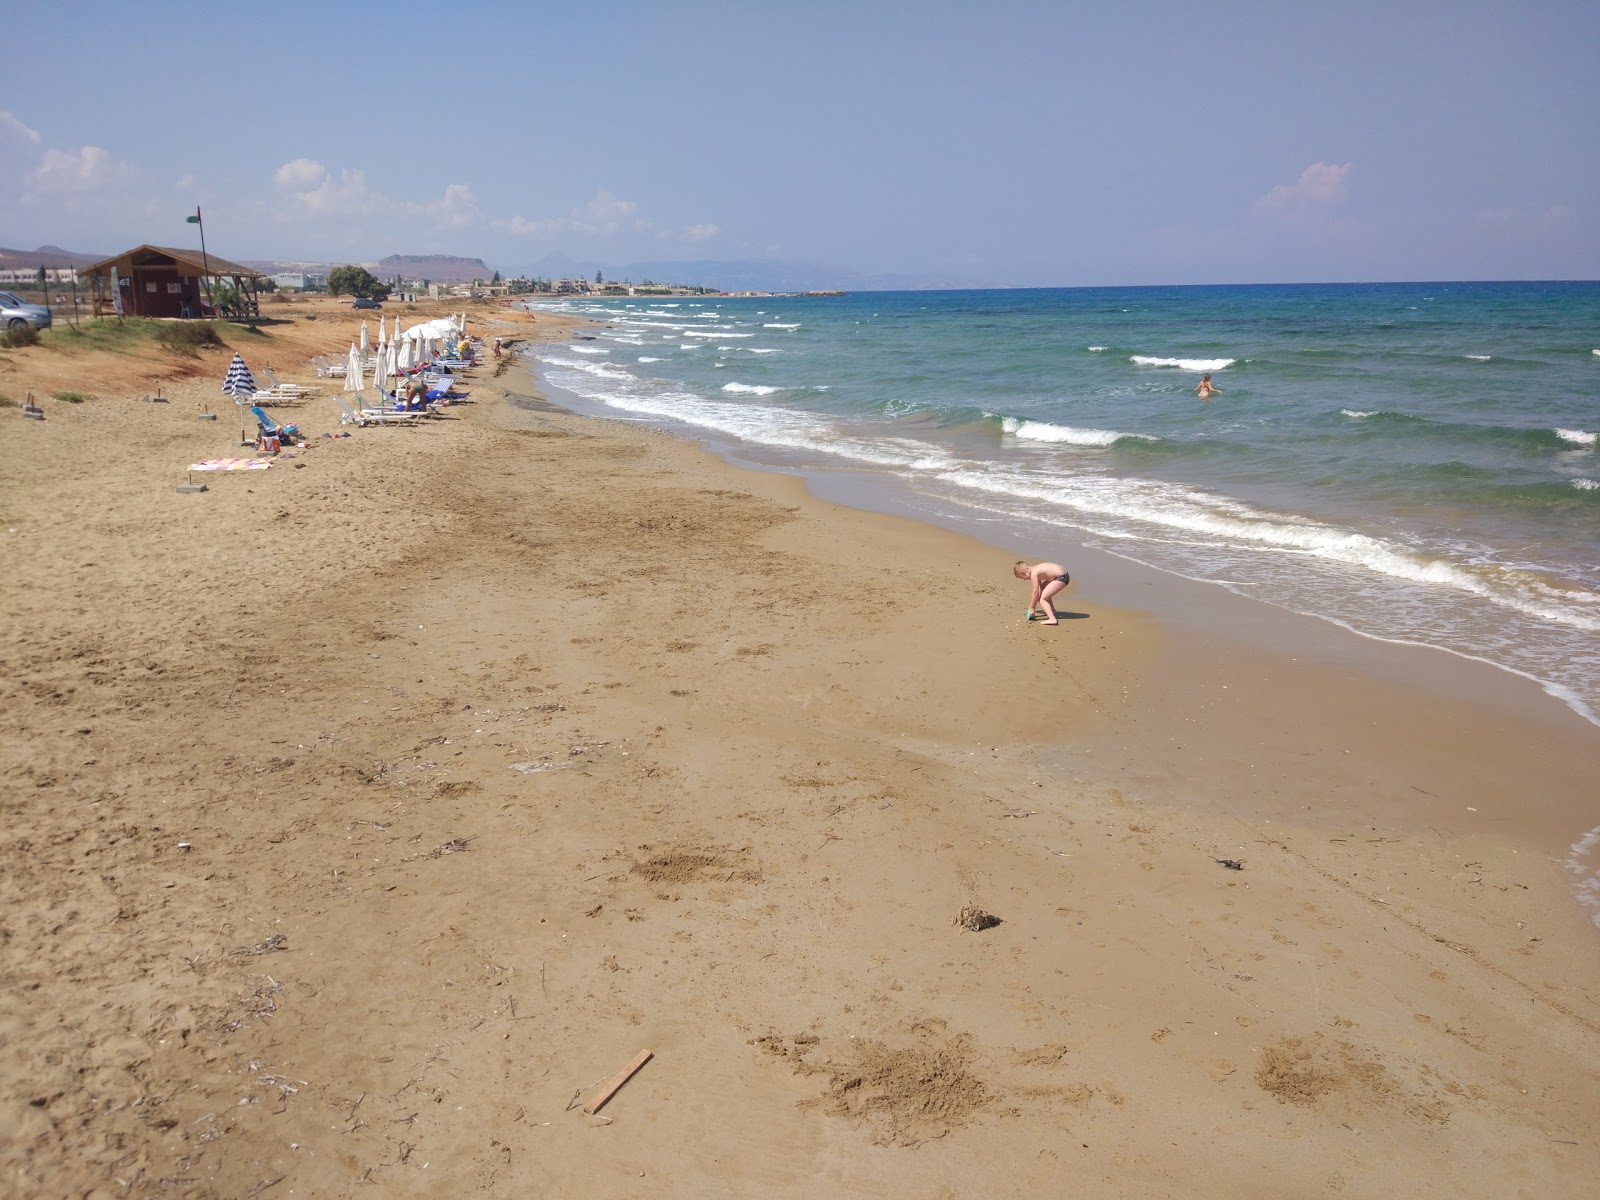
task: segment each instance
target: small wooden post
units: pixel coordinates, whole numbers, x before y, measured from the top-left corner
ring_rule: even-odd
[[[605,1085],[588,1099],[582,1106],[584,1113],[592,1115],[600,1110],[609,1100],[654,1054],[650,1049],[644,1049],[639,1052],[624,1068]]]

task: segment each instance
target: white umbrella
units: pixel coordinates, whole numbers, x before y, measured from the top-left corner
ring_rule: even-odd
[[[348,356],[344,390],[348,392],[359,392],[363,390],[363,363],[357,346],[353,341]]]
[[[380,352],[374,357],[374,371],[373,384],[380,394],[380,404],[381,397],[387,390],[389,375],[387,357],[380,346]]]
[[[400,342],[400,348],[398,354],[398,370],[403,371],[408,371],[415,365],[414,352],[414,342],[411,338]]]
[[[399,356],[398,338],[387,342],[386,362],[389,375],[393,377],[397,372]]]
[[[361,323],[359,344],[361,354],[364,358],[369,354],[370,346],[368,323],[364,318]]]

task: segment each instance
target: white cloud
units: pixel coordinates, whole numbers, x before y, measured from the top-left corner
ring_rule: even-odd
[[[74,199],[127,187],[137,174],[132,165],[117,159],[101,147],[85,146],[75,151],[54,149],[46,150],[38,165],[26,175],[22,200],[26,205]]]
[[[421,203],[394,199],[372,188],[363,170],[342,168],[336,176],[320,161],[299,157],[281,165],[273,174],[273,183],[285,206],[278,212],[281,219],[309,218],[364,219],[379,217],[422,217],[457,228],[477,223],[480,213],[470,186],[458,182],[447,185],[440,199]]]
[[[602,188],[586,204],[563,217],[529,218],[520,215],[492,221],[492,225],[518,236],[539,237],[582,236],[613,236],[623,233],[650,235],[662,240],[697,242],[709,240],[720,233],[719,227],[709,223],[694,224],[683,229],[657,228],[654,223],[638,216],[638,203],[620,198]]]
[[[465,184],[450,184],[440,201],[424,206],[427,215],[452,227],[460,227],[473,224],[479,219],[480,214],[471,188]]]
[[[602,188],[589,202],[582,211],[582,222],[589,226],[588,232],[616,233],[633,216],[637,209],[636,202],[622,200]]]
[[[533,236],[557,232],[552,222],[532,220],[519,215],[506,219],[496,219],[492,224],[517,236]]]
[[[274,172],[273,179],[274,185],[281,191],[288,193],[301,193],[313,191],[323,184],[328,177],[327,169],[319,162],[304,158],[299,158],[283,164]]]
[[[284,164],[273,173],[274,185],[287,202],[289,215],[317,217],[369,217],[389,203],[369,187],[364,171],[344,169],[336,179],[322,163],[301,157]]]
[[[41,135],[18,119],[9,111],[0,109],[0,132],[5,135],[5,140],[17,140],[36,147],[41,141]]]
[[[1254,202],[1253,209],[1257,214],[1289,222],[1299,221],[1342,207],[1348,198],[1347,178],[1351,169],[1351,163],[1339,165],[1317,162],[1307,167],[1294,185],[1277,185]]]

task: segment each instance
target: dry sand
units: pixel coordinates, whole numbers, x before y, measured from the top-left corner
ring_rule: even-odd
[[[0,941],[0,1188],[17,1197],[484,1196],[1590,1196],[1600,1165],[1600,974],[1594,933],[1567,894],[1558,852],[1600,766],[1592,729],[1422,688],[1166,629],[1075,586],[1058,629],[1025,626],[1006,554],[944,530],[818,502],[794,478],[742,471],[673,438],[509,398],[497,384],[531,390],[520,368],[472,381],[473,402],[426,429],[363,429],[338,440],[329,399],[289,411],[312,443],[263,473],[208,477],[204,495],[174,491],[193,459],[235,453],[231,414],[203,423],[229,352],[183,360],[26,350],[0,355],[0,394],[73,388],[96,399],[46,405],[45,423],[0,410],[5,507]],[[239,346],[305,382],[304,355],[346,347],[357,323],[327,305]],[[645,1047],[655,1055],[596,1116],[578,1104]],[[553,319],[475,312],[479,333],[559,334]]]

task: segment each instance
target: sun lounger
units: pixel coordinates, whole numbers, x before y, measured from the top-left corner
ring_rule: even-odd
[[[416,424],[424,414],[420,412],[403,412],[352,406],[343,396],[334,396],[340,410],[340,423],[360,426],[373,425],[389,425]]]
[[[327,378],[341,378],[346,374],[347,368],[346,364],[343,360],[324,355],[315,357],[310,360],[319,376]]]
[[[320,394],[323,390],[320,386],[304,385],[280,382],[270,368],[262,367],[259,372],[266,380],[268,384],[268,391],[289,396],[299,396],[303,397]]]
[[[285,425],[276,421],[259,406],[252,406],[250,410],[252,414],[258,421],[261,435],[270,437],[275,436],[288,441],[299,439],[299,431],[297,426],[292,424]]]

